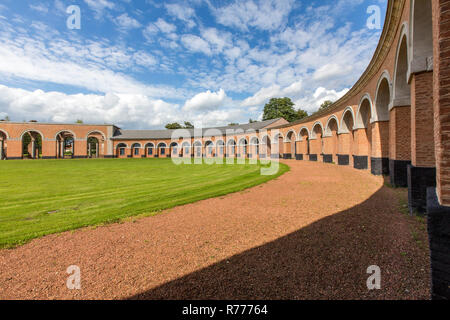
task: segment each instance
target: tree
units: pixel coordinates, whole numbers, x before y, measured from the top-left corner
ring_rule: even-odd
[[[79,119],[78,120],[77,119],[75,123],[78,124],[83,124],[83,120]]]
[[[238,123],[232,123],[228,124],[228,126],[237,126],[240,124]]]
[[[185,121],[184,124],[184,128],[189,129],[194,129],[194,125],[190,122]]]
[[[183,128],[179,123],[175,122],[174,123],[170,123],[165,126],[166,129],[172,130],[177,129],[181,129]]]
[[[324,110],[325,109],[332,105],[335,102],[328,100],[327,100],[323,102],[318,111]]]
[[[309,116],[307,112],[307,111],[300,109],[298,109],[297,112],[297,120],[300,120],[305,118]]]
[[[250,118],[249,121],[250,125],[251,123],[255,123],[259,121],[255,120],[254,120]]]
[[[286,98],[272,98],[269,103],[265,104],[264,111],[263,120],[270,120],[279,118],[283,118],[288,121],[292,122],[298,119],[297,111],[294,108],[294,104],[290,98],[284,97]]]
[[[165,128],[170,130],[183,129],[193,129],[194,127],[191,122],[184,121],[184,126],[183,126],[177,122],[167,124],[165,127]]]

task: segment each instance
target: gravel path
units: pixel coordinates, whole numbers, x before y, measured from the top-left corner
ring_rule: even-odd
[[[383,178],[349,168],[318,163],[286,161],[291,167],[290,172],[268,183],[245,191],[168,210],[159,215],[116,224],[47,236],[12,250],[0,250],[0,299],[277,299],[429,299],[429,264],[427,239],[424,222],[406,215],[400,203],[405,200],[405,190],[396,190],[385,187]],[[381,290],[369,291],[366,285],[367,269],[371,264],[381,267]],[[75,264],[81,268],[81,290],[68,290],[66,286],[67,267]]]

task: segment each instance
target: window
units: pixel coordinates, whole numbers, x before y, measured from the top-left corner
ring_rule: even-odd
[[[160,153],[161,155],[165,155],[165,148],[163,147],[160,148]]]
[[[150,147],[148,149],[148,155],[153,155],[153,149],[154,148]]]
[[[186,147],[185,150],[185,154],[189,154],[189,147]]]
[[[177,147],[173,147],[173,151],[172,152],[173,154],[177,154]]]
[[[120,148],[119,151],[120,156],[124,156],[125,154],[125,148]]]
[[[139,148],[134,148],[134,154],[135,156],[139,155]]]

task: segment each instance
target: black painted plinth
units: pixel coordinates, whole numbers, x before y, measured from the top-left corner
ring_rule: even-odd
[[[410,212],[412,213],[416,212],[421,214],[426,213],[427,197],[427,188],[432,187],[436,187],[436,168],[415,167],[411,165],[408,165],[407,170],[408,194],[408,201]]]
[[[288,153],[286,154],[284,154],[284,159],[288,159],[286,160],[292,159],[292,154]]]
[[[367,170],[368,168],[368,156],[358,156],[354,155],[353,157],[354,161],[354,168],[356,169],[363,170]]]
[[[272,154],[271,157],[271,159],[278,159],[281,157],[277,154]]]
[[[296,154],[296,160],[299,160],[300,161],[304,159],[304,158],[303,154]]]
[[[326,163],[333,163],[333,156],[330,154],[324,154],[322,155],[323,157],[323,162]]]
[[[337,155],[338,159],[338,165],[343,166],[348,166],[350,162],[350,160],[349,162],[350,158],[349,155]]]
[[[316,154],[310,154],[309,157],[309,161],[317,162],[318,160],[318,155]]]
[[[437,196],[435,188],[427,188],[427,203],[428,229],[430,249],[432,286],[431,291],[433,301],[434,300],[450,300],[450,207],[445,207],[440,205]]]
[[[389,168],[390,182],[393,187],[407,187],[408,185],[407,168],[411,163],[411,161],[398,160],[394,160],[390,159],[389,162]]]
[[[389,175],[389,159],[387,158],[371,158],[371,173],[374,175]]]

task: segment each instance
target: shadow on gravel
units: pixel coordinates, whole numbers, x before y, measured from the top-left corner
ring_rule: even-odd
[[[426,231],[420,227],[424,224],[400,212],[399,197],[395,190],[383,186],[379,191],[362,204],[323,219],[284,237],[234,256],[213,265],[129,298],[130,299],[187,299],[191,300],[204,299],[240,299],[245,300],[250,299],[429,299],[429,272],[428,243]],[[372,265],[378,265],[381,269],[381,290],[368,291],[366,283],[368,277],[367,268]]]

